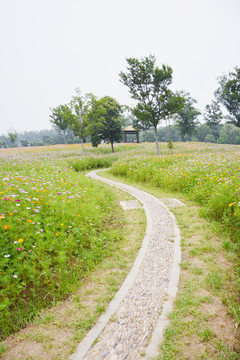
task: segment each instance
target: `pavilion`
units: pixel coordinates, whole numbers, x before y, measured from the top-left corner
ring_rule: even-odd
[[[139,130],[134,128],[130,125],[128,126],[123,129],[124,135],[124,143],[128,142],[127,141],[127,135],[132,135],[132,134],[134,135],[135,133],[136,137],[136,142],[139,143]]]

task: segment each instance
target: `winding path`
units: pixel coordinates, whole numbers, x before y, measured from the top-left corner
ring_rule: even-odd
[[[145,210],[147,219],[147,230],[141,248],[130,272],[119,290],[109,305],[107,310],[79,345],[75,353],[71,356],[70,360],[125,360],[150,359],[157,355],[158,347],[163,335],[163,331],[169,321],[167,315],[171,310],[177,290],[180,270],[179,265],[181,259],[180,240],[180,233],[176,223],[174,215],[170,212],[165,204],[153,196],[143,191],[128,185],[101,177],[94,171],[87,175],[93,179],[102,181],[129,193],[141,202]]]

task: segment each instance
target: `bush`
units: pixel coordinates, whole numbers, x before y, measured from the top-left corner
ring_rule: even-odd
[[[113,162],[117,160],[117,156],[113,156],[109,155],[111,156],[100,156],[102,157],[91,156],[85,157],[81,159],[70,163],[70,164],[76,172],[77,171],[83,171],[93,169],[103,168],[107,168],[111,166],[113,163]]]
[[[208,134],[208,136],[207,134],[204,140],[204,142],[210,143],[214,143],[215,141],[214,136],[212,134]]]

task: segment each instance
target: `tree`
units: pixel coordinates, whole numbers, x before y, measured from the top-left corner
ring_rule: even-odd
[[[7,146],[6,140],[1,140],[0,138],[0,148],[6,148]]]
[[[177,111],[183,106],[184,100],[181,96],[176,95],[168,88],[172,81],[172,74],[173,70],[169,66],[163,65],[161,69],[155,65],[156,58],[151,54],[149,57],[146,57],[139,60],[135,58],[130,58],[126,59],[128,66],[126,73],[120,72],[120,80],[124,85],[128,86],[131,97],[137,101],[137,103],[133,111],[140,123],[144,126],[152,126],[154,129],[156,146],[158,155],[160,155],[158,143],[157,128],[160,121],[165,119]]]
[[[19,142],[21,142],[21,144],[23,147],[27,147],[29,145],[28,140],[24,139],[23,139]]]
[[[223,117],[223,115],[219,105],[216,101],[213,100],[211,104],[207,104],[205,108],[204,117],[204,119],[207,125],[211,128],[213,132],[213,136],[216,138],[217,134],[217,130],[218,126],[221,122],[221,120]]]
[[[66,134],[66,129],[68,128],[69,124],[69,123],[73,117],[72,111],[68,105],[61,105],[57,107],[49,110],[53,111],[52,112],[52,114],[50,116],[51,119],[50,122],[58,127],[61,131],[63,135],[65,145],[66,143],[67,145]]]
[[[14,146],[15,143],[18,138],[18,133],[16,131],[12,130],[11,129],[8,133],[8,137],[10,141],[12,146]]]
[[[240,144],[240,131],[239,127],[236,127],[235,125],[227,123],[228,124],[224,124],[224,125],[220,131],[220,135],[218,141],[216,142],[223,144],[225,143],[230,144]]]
[[[111,143],[112,152],[114,152],[114,148],[113,145],[114,141],[119,143],[122,139],[122,123],[120,115],[121,115],[121,106],[113,97],[106,96],[96,101],[89,113],[89,127],[88,127],[91,137],[92,145],[97,146],[103,140]]]
[[[200,125],[196,127],[196,131],[195,135],[197,139],[197,141],[204,142],[206,137],[206,136],[211,135],[212,135],[212,131],[208,125],[204,124],[200,124]]]
[[[234,71],[230,72],[226,75],[219,77],[219,87],[214,94],[216,98],[228,111],[230,115],[229,118],[229,122],[233,124],[238,127],[240,127],[240,68],[235,66]]]
[[[142,121],[138,118],[135,115],[132,122],[133,128],[141,130],[143,133],[143,141],[146,142],[146,137],[147,129],[148,131],[151,127],[151,124],[147,121]],[[134,115],[134,111],[133,114]]]
[[[88,134],[88,124],[87,117],[89,112],[91,108],[94,104],[96,100],[96,97],[92,94],[88,93],[90,94],[82,95],[82,94],[79,88],[76,88],[76,94],[78,95],[73,96],[70,105],[74,115],[70,120],[69,123],[68,123],[74,134],[79,137],[81,142],[84,157],[85,155],[85,150],[84,143],[85,139]]]
[[[186,92],[180,92],[181,96],[184,97],[185,101],[184,106],[179,110],[175,116],[176,125],[178,126],[180,133],[182,142],[183,141],[189,140],[192,135],[197,125],[197,116],[201,114],[193,105],[197,102],[195,99],[191,98],[190,94]]]
[[[214,143],[215,142],[215,138],[212,134],[208,134],[208,136],[207,134],[204,140],[204,142],[209,143]]]

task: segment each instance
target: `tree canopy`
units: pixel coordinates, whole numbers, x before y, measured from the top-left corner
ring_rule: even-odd
[[[18,133],[14,130],[10,130],[8,133],[8,137],[11,143],[11,144],[13,148],[18,138]]]
[[[220,106],[217,101],[212,101],[211,104],[207,104],[205,108],[204,117],[204,119],[207,125],[212,129],[214,137],[216,138],[216,133],[218,125],[220,124],[223,117],[223,115]]]
[[[68,128],[69,124],[72,120],[73,119],[73,115],[71,110],[68,105],[61,105],[57,107],[49,110],[53,111],[52,112],[52,114],[50,116],[51,119],[50,122],[58,127],[62,132],[64,140],[64,143],[67,144],[66,137],[66,129]]]
[[[113,97],[105,96],[95,102],[88,116],[89,120],[89,127],[88,127],[91,137],[92,145],[97,146],[103,140],[111,143],[112,152],[114,152],[113,142],[120,142],[122,139],[122,123],[120,115],[121,113],[121,106]]]
[[[77,88],[76,91],[76,95],[72,97],[70,104],[73,114],[68,124],[70,128],[71,128],[75,135],[79,137],[81,141],[83,151],[83,155],[85,155],[85,151],[84,142],[85,138],[88,134],[88,124],[87,117],[89,112],[96,100],[96,98],[93,94],[89,93],[84,95],[83,96],[79,88]]]
[[[128,65],[126,73],[122,72],[120,74],[120,80],[124,85],[128,86],[131,97],[138,102],[137,103],[133,110],[134,114],[142,125],[146,127],[154,126],[155,138],[158,156],[160,154],[159,150],[157,132],[157,127],[160,122],[176,112],[184,105],[184,99],[180,96],[175,94],[168,88],[172,81],[172,73],[173,71],[171,67],[164,65],[160,68],[154,64],[156,60],[154,56],[150,55],[151,56],[140,59],[132,58],[126,58]]]
[[[195,99],[191,98],[190,94],[186,92],[181,92],[181,96],[184,97],[185,101],[184,106],[179,110],[175,116],[176,125],[178,126],[180,133],[182,142],[183,141],[189,140],[197,125],[197,116],[201,114],[200,111],[195,108],[194,105],[197,101]]]
[[[220,103],[227,109],[230,115],[229,118],[229,122],[233,124],[238,127],[240,127],[240,67],[235,67],[233,71],[228,73],[227,75],[224,75],[219,78],[219,88],[215,92],[215,96]]]

